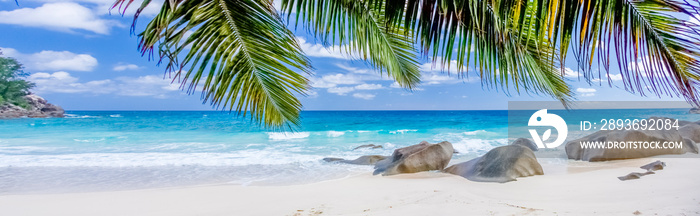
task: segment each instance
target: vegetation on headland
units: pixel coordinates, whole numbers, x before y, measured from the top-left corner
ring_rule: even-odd
[[[7,103],[16,105],[26,109],[29,108],[29,104],[24,96],[28,95],[31,88],[34,87],[35,84],[23,79],[29,74],[23,70],[23,66],[15,58],[1,57],[0,55],[0,105]]]
[[[699,1],[617,0],[566,1],[548,0],[525,1],[521,0],[391,0],[282,0],[282,8],[288,20],[305,27],[326,45],[336,45],[392,77],[403,87],[411,89],[420,84],[419,57],[427,57],[446,68],[456,67],[462,76],[470,67],[477,71],[485,87],[510,91],[550,95],[565,104],[575,96],[564,78],[566,58],[572,53],[583,78],[590,83],[605,81],[612,87],[610,72],[619,72],[625,89],[640,95],[652,94],[684,97],[689,102],[699,105],[697,86],[700,74],[700,24],[686,20],[700,15],[697,8]],[[186,1],[164,1],[160,11],[139,35],[141,52],[152,56],[157,48],[159,59],[165,63],[174,80],[182,81],[182,87],[192,93],[197,86],[202,86],[202,99],[214,106],[251,114],[254,119],[265,125],[276,127],[297,125],[302,105],[295,95],[303,95],[310,88],[306,76],[313,68],[287,25],[279,15],[271,0],[218,0]],[[116,0],[114,7],[125,10],[134,0]],[[141,11],[153,1],[143,0],[134,18],[135,23]]]

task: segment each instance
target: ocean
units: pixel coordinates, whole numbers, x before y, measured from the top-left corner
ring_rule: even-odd
[[[213,184],[270,185],[301,184],[341,178],[373,171],[372,167],[323,162],[322,157],[336,157],[350,159],[369,154],[389,155],[397,148],[413,145],[425,140],[431,142],[449,141],[459,153],[454,156],[453,163],[467,160],[483,154],[495,147],[508,144],[508,110],[490,111],[306,111],[302,113],[302,125],[293,132],[274,131],[262,128],[247,118],[221,111],[67,111],[67,118],[23,119],[0,120],[0,194],[51,193],[138,189]],[[651,110],[597,110],[580,111],[592,116],[605,112],[620,113],[621,117],[646,118],[653,116],[663,116],[694,121],[700,120],[700,115],[689,115],[686,109]],[[365,144],[383,145],[380,149],[352,149]]]

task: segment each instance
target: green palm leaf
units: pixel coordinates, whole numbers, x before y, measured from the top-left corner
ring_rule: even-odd
[[[540,38],[559,45],[561,59],[565,59],[568,53],[568,48],[573,48],[572,52],[586,80],[609,77],[611,70],[620,70],[625,90],[642,95],[649,91],[657,95],[681,96],[690,102],[699,106],[697,86],[700,75],[700,26],[677,18],[698,16],[696,8],[698,1],[648,0],[600,0],[570,1],[538,1],[534,4],[523,1],[522,3],[534,8],[528,15],[539,21],[536,31]],[[606,72],[603,77],[601,71]],[[607,82],[612,85],[611,80]]]
[[[413,41],[409,29],[397,27],[391,29],[387,28],[383,9],[386,5],[380,2],[372,3],[368,1],[342,0],[282,0],[282,10],[287,12],[288,16],[295,15],[296,24],[303,23],[312,30],[317,38],[322,38],[325,45],[335,44],[343,46],[348,55],[355,54],[381,71],[385,71],[402,86],[410,89],[416,86],[420,81],[420,72],[418,68],[417,54],[413,46]]]
[[[416,39],[415,43],[420,46],[423,54],[432,56],[434,62],[440,61],[444,68],[456,67],[461,72],[460,76],[466,74],[462,66],[473,66],[478,72],[484,86],[500,88],[507,92],[513,89],[517,92],[540,93],[550,95],[568,105],[572,94],[570,88],[563,80],[561,75],[555,69],[552,56],[557,53],[552,44],[546,41],[534,39],[533,34],[528,35],[513,26],[513,13],[500,11],[513,8],[500,1],[482,1],[478,0],[456,1],[430,0],[392,0],[385,3],[405,6],[382,7],[375,7],[375,10],[384,10],[387,20],[387,24],[389,30],[408,28]],[[365,0],[370,5],[381,5],[385,1],[373,0]],[[458,65],[451,65],[453,59]]]
[[[203,101],[208,101],[214,106],[234,110],[245,115],[248,111],[255,120],[267,126],[277,127],[298,125],[301,104],[294,94],[304,94],[308,87],[307,79],[296,71],[308,72],[311,67],[308,59],[304,56],[293,35],[280,20],[269,1],[259,0],[207,0],[203,1],[166,1],[158,14],[139,35],[141,39],[140,48],[143,53],[150,53],[157,44],[161,60],[166,60],[168,70],[174,73],[173,80],[182,80],[182,86],[192,93],[201,84]],[[114,5],[129,4],[126,0],[120,0]],[[149,2],[145,0],[139,9],[143,9]]]

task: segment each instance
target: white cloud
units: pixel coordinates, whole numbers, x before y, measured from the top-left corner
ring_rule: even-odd
[[[346,95],[346,94],[351,92],[355,90],[354,87],[335,87],[331,88],[328,88],[327,92],[332,93],[340,95]]]
[[[420,65],[419,70],[422,71],[422,77],[421,75],[422,84],[429,85],[452,84],[467,82],[478,82],[478,76],[461,78],[457,75],[460,73],[458,69],[461,67],[462,73],[468,73],[468,68],[462,65],[459,65],[456,60],[450,61],[450,67],[444,64],[439,60],[434,64],[430,62]]]
[[[27,54],[21,53],[14,49],[10,48],[1,48],[5,56],[16,58],[25,65],[27,70],[42,71],[55,71],[59,70],[78,71],[92,71],[98,64],[97,59],[87,54],[78,54],[67,51],[57,51],[45,50],[37,53]]]
[[[68,72],[61,71],[53,73],[35,73],[30,75],[27,80],[34,82],[37,86],[32,90],[38,93],[85,93],[101,95],[102,94],[112,94],[124,96],[146,96],[158,98],[166,98],[170,92],[179,90],[179,84],[175,83],[171,84],[170,80],[161,78],[160,76],[151,75],[136,77],[120,77],[113,79],[96,80],[85,82],[80,82],[79,78],[71,76]]]
[[[583,79],[583,74],[579,74],[579,72],[575,71],[574,70],[567,67],[566,69],[565,67],[565,77],[568,78],[574,79],[578,79],[579,77]],[[608,77],[613,81],[618,81],[622,80],[622,78],[621,74],[610,74],[609,76],[606,74],[602,74],[603,77]],[[592,78],[591,81],[596,82],[598,82],[602,80],[598,78],[597,78]],[[598,76],[596,75],[591,75],[594,76]]]
[[[455,74],[459,73],[460,66],[461,66],[461,71],[463,72],[467,72],[468,68],[462,65],[457,64],[459,63],[455,60],[451,60],[448,64],[443,64],[440,56],[439,59],[434,65],[432,62],[425,63],[421,65],[420,65],[419,69],[422,71],[427,72],[448,72],[451,74]]]
[[[336,74],[332,74],[321,76],[320,78],[316,77],[310,77],[309,79],[311,83],[312,87],[319,88],[331,88],[340,85],[360,84],[362,81],[361,77],[350,74],[344,74],[338,73]]]
[[[372,90],[381,89],[384,87],[380,84],[361,84],[354,87],[354,88],[358,90]]]
[[[109,34],[110,29],[115,26],[120,26],[121,24],[114,20],[101,19],[94,11],[75,2],[54,2],[45,4],[36,8],[22,8],[9,11],[0,11],[0,23],[24,26],[29,27],[37,27],[60,31],[71,32],[78,30],[88,31],[99,34]]]
[[[353,97],[362,99],[369,100],[373,99],[376,95],[372,94],[360,93],[356,93],[352,95]]]
[[[47,3],[57,3],[61,2],[66,3],[79,3],[84,6],[90,7],[96,14],[101,15],[113,14],[114,15],[122,15],[122,11],[124,16],[133,16],[138,8],[140,7],[142,1],[135,1],[124,11],[124,7],[128,1],[122,5],[121,10],[119,5],[113,9],[112,8],[116,0],[26,0],[29,1]],[[163,0],[154,0],[139,14],[142,16],[152,16],[157,14],[163,4]]]
[[[566,67],[564,77],[574,79],[579,79],[577,78],[582,77],[581,74],[578,73],[578,71],[574,71],[573,69]]]
[[[98,80],[82,83],[80,83],[78,78],[71,76],[68,72],[60,71],[53,73],[35,73],[30,75],[26,80],[36,83],[36,87],[32,90],[38,93],[52,92],[61,93],[79,93],[90,92],[96,94],[105,94],[115,91],[112,87],[112,81],[108,79],[104,80]]]
[[[592,88],[577,88],[576,91],[581,94],[582,97],[587,97],[594,96],[597,90]]]
[[[307,94],[307,98],[317,98],[318,96],[318,92],[316,91],[311,90],[313,91],[308,91]]]
[[[97,7],[95,9],[97,13],[102,15],[111,13],[114,14],[122,14],[122,11],[124,16],[133,16],[138,8],[140,7],[141,3],[140,1],[136,1],[125,10],[122,6],[121,11],[119,5],[113,9],[111,8],[116,0],[80,0],[78,1],[97,4]],[[161,0],[154,0],[141,12],[140,16],[153,16],[159,13],[164,1]],[[75,1],[73,0],[62,0],[65,1]],[[57,1],[55,0],[47,0],[50,1]]]
[[[388,87],[393,88],[402,88],[402,89],[405,87],[401,87],[399,83],[398,82],[394,82]],[[417,91],[421,91],[425,90],[425,89],[417,87],[413,87],[411,90]]]
[[[375,72],[369,69],[363,69],[352,67],[346,65],[340,64],[336,64],[336,66],[352,73],[363,74],[370,74]]]
[[[608,76],[607,74],[603,74],[604,78],[606,76],[612,81],[621,81],[622,79],[622,78],[621,74],[611,74]],[[602,80],[598,78],[595,78],[591,81],[598,82]],[[607,79],[602,79],[603,81],[607,81]]]
[[[305,39],[301,37],[296,37],[297,40],[301,48],[307,56],[314,57],[332,58],[343,59],[353,59],[353,57],[357,57],[358,55],[353,53],[349,55],[349,54],[345,52],[346,48],[342,46],[337,46],[337,45],[326,47],[321,44],[316,44],[308,43]]]
[[[134,64],[120,64],[116,66],[112,69],[115,71],[133,70],[135,70],[139,68],[140,67]]]

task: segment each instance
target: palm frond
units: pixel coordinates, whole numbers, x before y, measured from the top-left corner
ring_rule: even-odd
[[[679,17],[693,17],[699,14],[697,10],[698,1],[648,0],[586,0],[584,1],[541,1],[544,8],[538,8],[542,13],[532,15],[543,21],[538,32],[543,38],[559,45],[562,50],[560,54],[562,59],[566,58],[568,47],[573,48],[572,52],[587,80],[609,77],[611,70],[615,69],[620,70],[625,90],[643,95],[647,92],[651,92],[658,96],[682,96],[689,102],[699,105],[697,86],[700,78],[700,25],[679,19]],[[601,76],[601,71],[605,72],[605,77]]]
[[[402,7],[386,7],[385,16],[390,18],[387,24],[389,29],[400,28],[408,28],[412,30],[423,55],[431,56],[434,63],[439,61],[445,70],[456,66],[461,76],[466,74],[465,68],[471,67],[477,70],[484,86],[499,88],[507,92],[513,89],[517,92],[540,93],[550,95],[567,105],[572,96],[570,88],[554,68],[559,58],[550,58],[558,52],[551,43],[537,39],[535,34],[530,34],[526,31],[535,28],[528,26],[536,22],[529,21],[528,25],[517,25],[517,19],[524,20],[516,10],[526,11],[527,7],[507,1],[491,1],[469,0],[460,1],[438,0],[392,0],[387,2],[406,5]],[[381,2],[380,0],[367,0],[370,4]]]
[[[198,86],[202,88],[202,100],[216,107],[234,110],[245,115],[248,111],[257,122],[276,128],[287,126],[299,125],[299,114],[302,107],[300,102],[293,94],[304,94],[308,87],[307,79],[295,70],[307,73],[311,67],[292,34],[285,26],[272,7],[270,1],[262,0],[206,0],[202,1],[165,1],[160,11],[139,35],[141,41],[139,46],[142,53],[149,54],[158,46],[159,58],[167,64],[166,68],[173,73],[173,81],[181,81],[182,87],[193,93]],[[132,0],[118,0],[115,5],[130,4]],[[147,6],[147,0],[140,6],[139,11]]]
[[[386,27],[387,19],[383,9],[392,5],[378,2],[347,0],[282,0],[282,10],[287,12],[288,18],[294,20],[296,24],[303,23],[313,32],[316,37],[322,39],[325,45],[336,44],[342,46],[348,55],[356,54],[380,71],[385,71],[402,86],[410,89],[416,86],[420,81],[420,72],[418,68],[417,54],[413,46],[413,40],[410,33],[410,29],[399,27],[390,29]],[[292,14],[296,16],[292,19]]]

